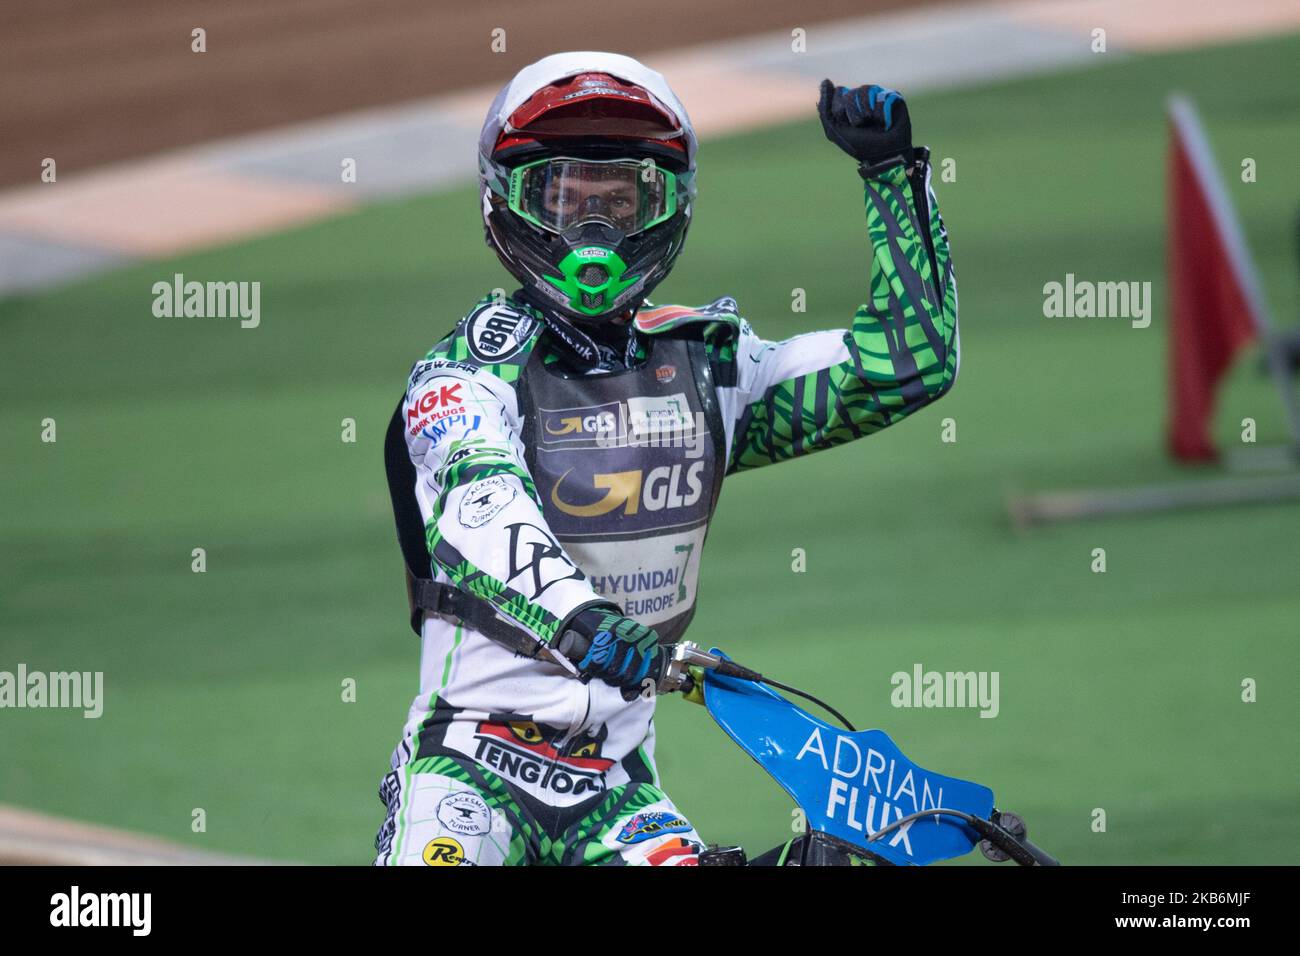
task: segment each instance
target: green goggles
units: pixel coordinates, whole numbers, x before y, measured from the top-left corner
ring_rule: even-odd
[[[678,210],[679,188],[687,188],[691,174],[676,175],[648,160],[621,160],[599,161],[560,157],[540,160],[510,170],[507,205],[518,216],[548,231],[560,233],[577,226],[595,222],[611,226],[629,236],[651,228],[673,217]]]

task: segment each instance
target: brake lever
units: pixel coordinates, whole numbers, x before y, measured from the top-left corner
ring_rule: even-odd
[[[657,693],[662,695],[677,692],[690,696],[695,689],[697,681],[690,669],[717,669],[724,661],[719,656],[703,651],[695,642],[683,641],[674,645],[664,675],[657,686]]]

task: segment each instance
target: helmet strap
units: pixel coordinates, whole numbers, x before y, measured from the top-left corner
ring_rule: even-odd
[[[526,287],[515,294],[531,306],[557,340],[565,346],[572,365],[585,372],[603,367],[613,367],[605,355],[613,349],[612,345],[598,343],[595,337],[546,304],[537,294]],[[629,368],[633,366],[637,358],[638,340],[634,323],[629,322],[625,324],[626,337],[623,347],[622,365]]]

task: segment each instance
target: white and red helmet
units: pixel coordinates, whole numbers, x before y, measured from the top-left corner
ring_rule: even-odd
[[[497,150],[511,146],[522,130],[539,123],[544,131],[548,117],[553,127],[565,117],[600,116],[607,108],[611,122],[608,135],[617,136],[620,130],[633,137],[639,129],[650,139],[658,139],[683,152],[687,168],[694,169],[697,140],[685,109],[662,75],[627,55],[599,52],[570,52],[550,55],[520,70],[500,91],[491,104],[479,137],[479,156],[490,163]],[[599,83],[601,76],[614,79],[614,83]],[[626,118],[626,125],[617,120],[621,112]]]
[[[682,246],[690,220],[697,141],[685,109],[661,75],[628,56],[598,52],[576,52],[551,55],[523,69],[495,96],[478,139],[481,198],[487,240],[506,267],[540,302],[574,318],[591,319],[624,313],[637,306],[668,273]]]

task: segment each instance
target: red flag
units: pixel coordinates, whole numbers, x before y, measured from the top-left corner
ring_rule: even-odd
[[[1168,261],[1170,294],[1169,351],[1170,372],[1167,441],[1170,454],[1181,461],[1208,461],[1218,457],[1210,434],[1218,382],[1232,362],[1237,351],[1255,335],[1259,319],[1257,286],[1244,241],[1226,194],[1214,168],[1212,153],[1189,102],[1179,100],[1171,104],[1171,137],[1168,170]]]

